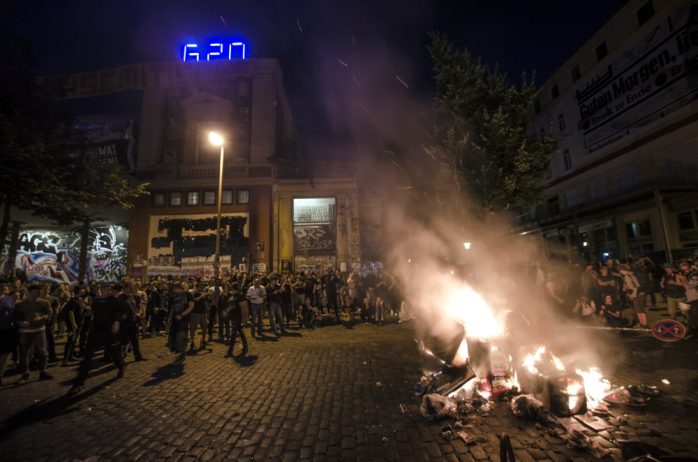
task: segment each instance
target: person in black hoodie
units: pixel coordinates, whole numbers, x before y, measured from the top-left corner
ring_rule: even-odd
[[[121,330],[124,322],[128,315],[129,307],[123,298],[119,298],[115,295],[121,292],[122,287],[116,283],[110,290],[103,291],[108,295],[102,295],[96,298],[92,305],[92,313],[93,317],[82,361],[79,367],[78,375],[68,394],[75,395],[83,389],[88,375],[93,365],[93,359],[95,352],[100,346],[104,346],[106,355],[110,357],[118,370],[117,378],[123,378],[125,368],[121,343]]]
[[[237,336],[239,335],[242,343],[242,350],[241,355],[245,355],[248,351],[248,342],[242,326],[242,314],[240,306],[240,302],[246,299],[237,282],[233,282],[230,288],[226,288],[223,295],[226,301],[227,307],[223,314],[226,318],[230,319],[231,327],[231,333],[229,345],[226,356],[232,357]]]

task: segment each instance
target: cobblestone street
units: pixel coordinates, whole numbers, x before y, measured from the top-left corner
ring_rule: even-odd
[[[51,367],[54,382],[38,382],[35,372],[27,386],[14,386],[15,376],[8,378],[0,393],[0,406],[4,427],[0,433],[0,460],[241,460],[447,460],[452,461],[499,460],[498,433],[510,434],[518,461],[545,460],[593,460],[591,454],[568,448],[551,430],[513,417],[503,402],[488,416],[474,416],[465,423],[465,430],[477,438],[476,444],[465,446],[462,441],[441,438],[441,423],[429,423],[418,413],[418,401],[412,394],[421,371],[410,323],[383,326],[359,325],[351,331],[340,327],[295,331],[277,341],[252,341],[249,357],[245,361],[224,358],[225,347],[217,342],[187,359],[182,370],[172,365],[162,337],[143,340],[147,362],[129,363],[124,380],[115,380],[116,372],[109,365],[91,375],[83,392],[73,399],[65,396],[75,368]],[[599,334],[616,372],[612,377],[620,383],[641,382],[658,385],[663,394],[642,411],[615,410],[617,429],[671,452],[694,452],[698,435],[698,380],[695,339],[673,345],[663,344],[647,335],[626,338],[603,332]],[[602,446],[615,447],[606,439],[596,436]],[[617,461],[620,452],[612,449],[611,457]],[[670,385],[662,384],[661,378],[669,379]]]

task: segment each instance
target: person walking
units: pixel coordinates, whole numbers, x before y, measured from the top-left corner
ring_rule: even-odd
[[[27,297],[16,305],[17,325],[19,329],[20,370],[21,376],[18,383],[26,383],[29,379],[29,356],[33,351],[37,354],[39,361],[39,380],[49,380],[53,378],[47,371],[48,355],[46,341],[46,327],[53,314],[48,301],[39,298],[41,285],[33,283],[29,285]]]
[[[189,317],[194,308],[194,301],[191,293],[186,292],[182,283],[179,282],[174,284],[173,291],[169,301],[170,311],[170,316],[168,340],[168,347],[171,352],[179,354],[174,362],[180,363],[184,361],[187,342],[187,332],[189,328]]]
[[[129,307],[124,298],[115,296],[123,289],[120,285],[116,284],[109,289],[105,288],[101,291],[101,295],[94,299],[92,306],[92,322],[88,334],[86,345],[76,378],[72,387],[69,391],[69,395],[75,395],[83,389],[89,373],[93,366],[93,358],[96,351],[99,347],[103,346],[105,350],[105,355],[110,358],[118,370],[117,379],[124,377],[125,367],[121,340],[123,339],[121,331],[128,316]]]
[[[190,338],[190,351],[193,352],[195,348],[195,337],[197,328],[201,326],[201,337],[200,350],[206,348],[207,319],[209,294],[203,290],[203,285],[199,283],[196,286],[193,296],[194,300],[194,308],[190,316],[190,324],[189,328]]]

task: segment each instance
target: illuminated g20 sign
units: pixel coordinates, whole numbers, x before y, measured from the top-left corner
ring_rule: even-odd
[[[182,48],[182,62],[196,61],[233,60],[242,59],[246,59],[246,43],[237,40],[235,41],[216,41],[205,44],[191,43],[184,44]]]

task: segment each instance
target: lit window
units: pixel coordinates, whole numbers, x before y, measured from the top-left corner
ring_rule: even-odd
[[[192,206],[199,205],[199,192],[197,191],[191,191],[187,193],[187,205]]]
[[[245,189],[239,189],[237,193],[237,203],[240,204],[248,204],[249,202],[249,190]]]
[[[232,204],[233,202],[233,191],[231,190],[223,190],[222,193],[221,200],[221,204],[228,205]]]
[[[205,191],[204,193],[203,200],[203,204],[206,205],[215,205],[216,203],[216,195],[215,191]]]
[[[153,206],[160,207],[164,207],[166,204],[166,197],[165,193],[161,192],[157,192],[153,194]]]
[[[170,205],[173,206],[181,206],[182,204],[182,193],[180,192],[171,192],[170,195]]]

